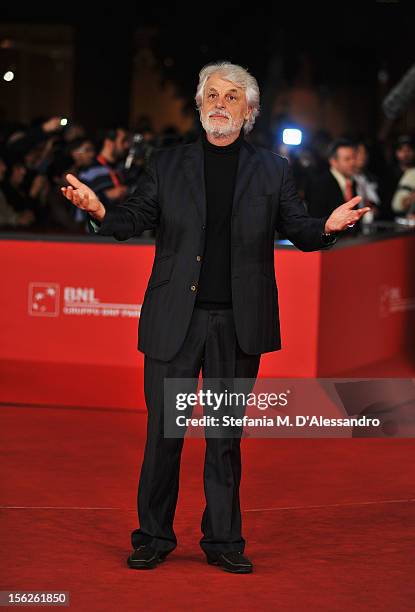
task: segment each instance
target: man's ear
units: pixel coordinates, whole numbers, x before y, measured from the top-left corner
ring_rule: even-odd
[[[249,106],[248,107],[247,113],[246,113],[244,118],[246,119],[244,120],[248,120],[250,117],[252,113],[253,107]]]

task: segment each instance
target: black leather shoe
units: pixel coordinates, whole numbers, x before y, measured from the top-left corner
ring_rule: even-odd
[[[151,545],[147,544],[148,545],[141,545],[132,552],[127,559],[127,563],[130,568],[135,569],[151,569],[155,568],[158,564],[164,560],[168,553],[169,552],[155,550]]]
[[[253,565],[251,561],[240,552],[236,551],[226,551],[221,553],[212,553],[206,554],[208,564],[220,566],[223,570],[234,573],[251,573],[253,570]]]

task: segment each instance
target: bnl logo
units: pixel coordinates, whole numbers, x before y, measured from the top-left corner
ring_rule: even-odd
[[[28,306],[29,314],[33,316],[59,316],[59,284],[55,283],[36,282],[31,282],[29,285]]]
[[[28,309],[30,315],[37,316],[59,316],[59,307],[60,287],[57,283],[35,282],[29,283]],[[68,287],[64,287],[64,301],[66,305],[85,304],[90,305],[99,303],[99,301],[95,296],[93,288]]]
[[[95,292],[94,288],[68,287],[64,287],[64,301],[66,305],[80,304],[84,304],[91,305],[99,303],[99,299],[95,298]]]

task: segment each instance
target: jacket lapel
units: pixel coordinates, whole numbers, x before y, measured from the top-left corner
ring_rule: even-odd
[[[205,224],[207,211],[205,182],[204,165],[204,153],[201,135],[198,138],[195,142],[185,146],[183,165],[184,172],[187,180],[198,212],[203,224]],[[243,139],[239,155],[238,166],[232,208],[232,212],[235,212],[241,198],[248,189],[251,179],[259,164],[259,156],[254,146],[244,139]]]

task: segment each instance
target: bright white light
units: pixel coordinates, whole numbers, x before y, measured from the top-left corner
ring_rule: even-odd
[[[283,130],[283,143],[289,145],[300,145],[302,141],[302,134],[301,130],[292,128],[288,128]]]
[[[60,124],[63,126],[66,126],[68,124],[68,120],[67,118],[63,118],[60,120]]]
[[[4,73],[3,78],[6,81],[12,81],[14,78],[14,73],[12,71],[8,71]]]

